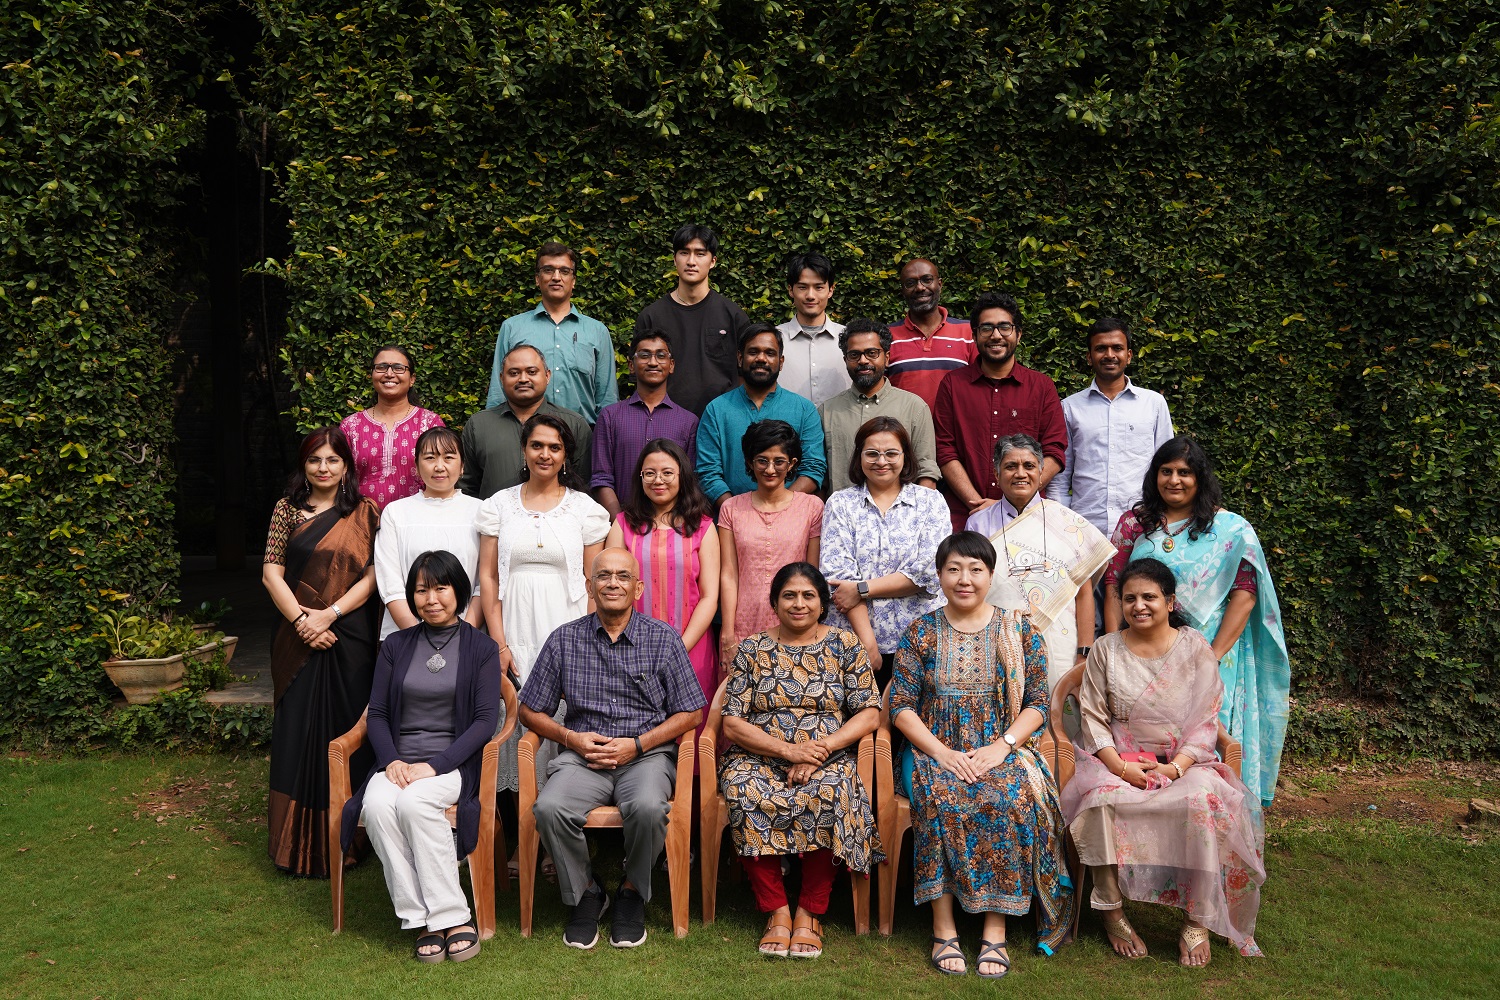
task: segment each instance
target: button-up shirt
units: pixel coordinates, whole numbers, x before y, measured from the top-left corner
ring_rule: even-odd
[[[635,476],[635,468],[646,443],[657,438],[667,438],[681,445],[696,467],[696,433],[700,419],[665,396],[653,409],[648,407],[637,391],[627,399],[602,409],[594,429],[592,489],[606,487],[612,489],[621,504],[628,502],[641,487]]]
[[[851,485],[849,471],[854,455],[855,434],[865,422],[878,416],[890,416],[901,422],[911,440],[914,454],[903,460],[916,462],[918,478],[927,478],[935,482],[941,478],[936,458],[934,431],[931,411],[927,403],[915,394],[895,387],[885,380],[877,392],[867,396],[852,386],[821,404],[818,411],[823,423],[828,470],[828,490],[833,493]]]
[[[1091,383],[1087,389],[1069,396],[1062,403],[1068,438],[1065,468],[1047,485],[1047,498],[1063,502],[1109,537],[1123,513],[1141,499],[1144,477],[1156,450],[1175,435],[1167,403],[1162,394],[1135,386],[1127,377],[1125,388],[1112,400]]]
[[[879,652],[893,655],[907,626],[918,617],[945,604],[933,558],[939,544],[950,532],[949,513],[940,493],[910,483],[903,487],[892,506],[882,515],[865,485],[840,490],[829,497],[824,509],[820,554],[821,570],[828,579],[866,581],[895,573],[903,574],[920,588],[919,593],[899,598],[872,598],[865,601]],[[851,627],[843,614],[835,608],[830,611],[829,623],[843,628]]]
[[[555,628],[545,642],[520,693],[519,700],[530,709],[551,716],[563,699],[567,702],[564,726],[571,731],[594,732],[611,739],[637,737],[661,725],[670,715],[704,709],[707,703],[679,634],[662,622],[633,611],[618,639],[612,640],[596,614],[589,614]]]
[[[930,407],[934,404],[939,386],[948,373],[976,361],[977,355],[969,321],[951,318],[945,308],[939,307],[943,323],[929,339],[907,317],[890,326],[893,342],[890,350],[887,376],[895,386],[919,395]]]
[[[509,402],[503,400],[500,404],[472,415],[462,429],[464,466],[458,487],[465,493],[485,500],[502,490],[520,483],[524,458],[520,437],[522,423],[511,411]],[[569,459],[586,483],[590,477],[591,428],[580,414],[554,405],[544,399],[536,412],[553,415],[567,424],[575,439],[575,448]]]
[[[996,500],[1002,496],[995,474],[993,449],[997,441],[1008,434],[1025,433],[1040,441],[1045,456],[1062,464],[1066,462],[1067,432],[1054,380],[1017,362],[1008,376],[999,380],[985,376],[978,362],[949,374],[940,386],[933,410],[938,465],[959,461],[979,495]],[[950,501],[959,524],[967,517],[967,506],[955,494]]]
[[[737,495],[754,491],[756,482],[746,470],[746,461],[742,448],[742,437],[752,423],[767,419],[780,419],[790,424],[799,435],[803,452],[801,461],[790,470],[789,481],[805,475],[821,486],[827,474],[822,424],[816,408],[803,396],[775,385],[759,407],[752,403],[743,385],[730,390],[709,403],[702,416],[697,433],[697,469],[703,490],[711,500],[726,494]]]
[[[554,322],[543,303],[539,303],[534,309],[506,318],[498,333],[486,406],[494,407],[504,400],[500,377],[503,359],[508,352],[525,343],[540,350],[551,373],[545,399],[556,405],[580,413],[592,426],[602,408],[618,400],[617,372],[613,344],[608,330],[603,324],[572,307],[561,322]]]
[[[829,321],[819,329],[806,329],[795,317],[777,328],[783,335],[784,364],[778,379],[778,385],[804,396],[817,406],[852,384],[839,347],[839,337],[845,329],[844,325]]]

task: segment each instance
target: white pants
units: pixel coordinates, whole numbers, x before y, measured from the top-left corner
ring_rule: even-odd
[[[441,930],[471,922],[471,912],[461,886],[453,833],[444,811],[457,802],[461,789],[461,774],[456,770],[446,774],[420,779],[400,789],[381,772],[373,774],[366,788],[361,818],[374,848],[381,861],[388,890],[403,929],[425,928]]]

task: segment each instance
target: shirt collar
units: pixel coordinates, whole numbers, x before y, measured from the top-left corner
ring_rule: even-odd
[[[910,491],[924,488],[913,483],[903,485],[893,505],[903,505],[914,506],[915,502]],[[873,506],[874,504],[867,482],[858,487],[862,498]]]
[[[912,321],[908,312],[897,326],[906,328],[921,336],[921,331]],[[949,322],[949,312],[945,307],[939,306],[937,308],[941,316],[942,321],[938,328],[934,333],[934,336],[942,332],[943,328],[947,326]]]
[[[638,621],[641,617],[633,608],[619,639],[611,642],[609,635],[596,611],[588,616],[592,625],[591,634],[609,644],[614,645],[623,640],[628,640],[631,646],[639,645],[639,636]]]
[[[815,330],[810,330],[802,327],[799,320],[794,316],[790,322],[794,327],[787,336],[793,339],[800,337],[805,337],[812,339],[822,336],[832,339],[834,334],[828,329],[826,318],[823,326]]]
[[[639,404],[644,406],[645,404],[637,389],[624,401],[628,404]],[[669,394],[665,394],[662,399],[661,402],[657,404],[657,408],[665,407],[676,408],[680,408],[676,403],[672,401]]]
[[[760,405],[762,409],[771,402],[772,398],[781,390],[778,382],[772,386],[768,394]],[[743,381],[740,385],[736,386],[734,391],[739,392],[745,404],[754,407],[755,405],[749,398]]]
[[[1000,379],[994,379],[985,375],[981,363],[977,360],[968,366],[970,383],[976,383],[982,379],[987,379],[991,381],[1021,383],[1021,373],[1029,370],[1018,360],[1013,364],[1010,374]]]
[[[998,502],[1002,509],[1003,513],[1007,516],[1007,520],[1019,517],[1022,512],[1017,510],[1007,498],[1002,497]],[[1040,503],[1043,497],[1042,491],[1039,490],[1025,508],[1028,510]]]
[[[532,316],[545,316],[550,323],[551,318],[548,312],[544,301],[539,300],[536,306],[532,312]],[[580,318],[581,314],[577,310],[570,300],[570,309],[564,320],[571,318]]]
[[[1136,395],[1133,383],[1127,375],[1125,386],[1120,395],[1130,394],[1132,396]],[[1087,392],[1091,393],[1095,393],[1108,399],[1097,386],[1097,379],[1090,381]]]
[[[847,391],[855,402],[863,402],[878,403],[890,390],[892,386],[888,375],[882,377],[882,386],[878,391],[868,395],[861,393],[856,386],[851,385]]]

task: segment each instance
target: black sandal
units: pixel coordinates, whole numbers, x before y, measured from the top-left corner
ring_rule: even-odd
[[[446,946],[444,934],[440,932],[428,932],[419,936],[414,947],[414,957],[420,962],[427,964],[437,964],[446,960]],[[429,953],[422,953],[421,948],[436,945],[439,950]]]
[[[930,955],[929,960],[933,967],[945,975],[959,976],[966,975],[968,970],[966,960],[959,945],[959,937],[941,939],[933,935],[930,942],[940,946],[938,953],[934,955]],[[955,958],[965,960],[965,968],[961,970],[952,970],[943,968],[940,963]]]
[[[455,929],[450,929],[445,938],[445,951],[448,961],[461,962],[473,957],[479,953],[480,949],[479,935],[473,930],[460,931]],[[469,946],[456,951],[448,950],[446,945],[454,943],[467,944]]]
[[[992,979],[998,979],[1003,977],[1009,972],[1010,964],[1008,957],[1000,957],[999,950],[1007,948],[1007,941],[993,942],[981,940],[981,947],[976,960],[976,972],[981,978]],[[978,972],[978,966],[985,963],[997,964],[1002,966],[1002,971],[998,973],[988,973]]]

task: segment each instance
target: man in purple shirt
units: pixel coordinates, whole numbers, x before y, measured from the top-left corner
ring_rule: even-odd
[[[707,703],[679,635],[666,624],[632,611],[644,588],[638,563],[628,549],[611,548],[595,557],[586,586],[597,611],[556,628],[546,641],[520,694],[520,720],[524,726],[564,748],[549,767],[548,778],[533,808],[539,838],[555,862],[560,892],[571,911],[563,941],[585,951],[597,944],[599,919],[612,902],[593,874],[583,827],[589,811],[611,804],[620,809],[625,847],[624,876],[616,894],[609,942],[617,948],[635,947],[645,942],[645,903],[650,900],[652,869],[663,850],[676,773],[677,739],[697,727]],[[552,719],[563,699],[567,707],[562,725]]]
[[[994,445],[1004,436],[1020,433],[1030,435],[1043,445],[1042,489],[1064,466],[1068,438],[1060,398],[1053,379],[1019,363],[1015,353],[1023,333],[1019,306],[1011,295],[987,291],[978,297],[971,312],[971,327],[979,359],[945,376],[934,399],[933,414],[937,454],[955,530],[961,530],[970,516],[1002,498],[994,467]]]
[[[698,417],[672,400],[667,393],[667,381],[675,370],[675,363],[669,342],[661,334],[649,331],[637,331],[630,345],[628,359],[637,389],[629,398],[602,409],[594,429],[592,459],[593,472],[590,485],[596,499],[613,517],[619,514],[622,504],[629,501],[641,486],[634,478],[637,463],[646,443],[657,438],[667,438],[682,446],[695,464]]]

